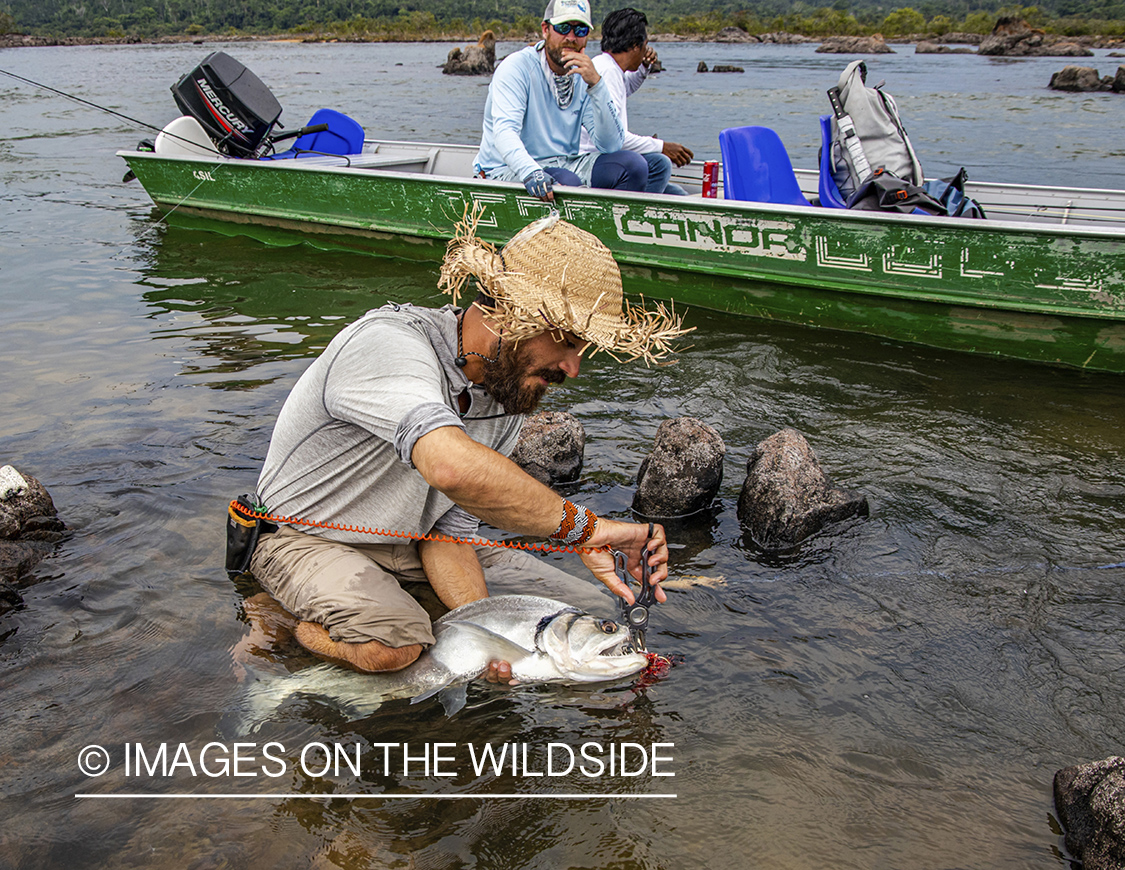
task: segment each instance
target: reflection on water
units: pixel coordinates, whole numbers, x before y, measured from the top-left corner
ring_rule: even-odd
[[[686,659],[653,687],[471,689],[468,708],[447,720],[438,704],[393,703],[356,722],[313,698],[293,698],[253,739],[283,742],[289,760],[311,741],[375,748],[380,743],[676,743],[671,782],[565,779],[566,790],[675,791],[676,801],[110,800],[75,799],[77,792],[537,792],[551,788],[532,776],[396,777],[368,767],[359,775],[231,779],[81,775],[75,760],[87,744],[206,745],[246,690],[230,651],[248,635],[242,600],[256,590],[222,574],[222,518],[228,498],[253,486],[278,409],[301,370],[345,323],[387,300],[437,304],[435,267],[157,225],[141,192],[115,183],[123,169],[111,151],[137,137],[79,111],[0,89],[0,119],[21,136],[0,161],[1,356],[0,456],[44,481],[73,533],[26,583],[23,608],[0,617],[0,686],[5,702],[5,828],[0,863],[21,868],[166,866],[389,867],[1043,867],[1060,865],[1050,821],[1050,780],[1056,768],[1117,753],[1125,734],[1120,698],[1125,450],[1122,380],[691,311],[692,346],[674,366],[652,370],[595,357],[546,404],[578,414],[588,434],[584,474],[572,497],[604,515],[628,517],[636,473],[662,420],[687,413],[717,428],[729,449],[716,511],[672,528],[674,577],[685,582],[653,616],[650,646]],[[786,425],[806,434],[835,483],[868,496],[872,517],[836,528],[782,557],[767,558],[746,544],[733,512],[752,446]],[[320,101],[430,137],[443,124],[470,140],[483,97],[480,82],[448,83],[449,118],[402,112],[403,87],[360,87],[375,47],[246,45],[231,51],[279,89],[293,115]],[[748,105],[782,120],[798,110],[760,84],[790,69],[791,88],[813,90],[840,61],[806,54],[755,55],[746,47],[666,46],[672,63],[636,116],[689,122],[676,93],[691,95],[691,122],[704,132]],[[18,72],[49,66],[67,89],[103,77],[93,100],[137,91],[136,113],[168,114],[167,85],[198,58],[198,47],[6,52]],[[390,47],[385,70],[404,61],[403,81],[434,82],[448,46]],[[736,85],[691,73],[698,59],[732,62],[743,54],[757,65]],[[302,651],[284,646],[254,670],[263,679],[310,662]],[[1030,85],[1012,95],[975,94],[959,105],[965,114],[993,112],[995,100],[1024,104]],[[895,95],[911,92],[913,56],[894,56]],[[89,126],[79,153],[59,134]],[[307,71],[342,57],[336,76]]]

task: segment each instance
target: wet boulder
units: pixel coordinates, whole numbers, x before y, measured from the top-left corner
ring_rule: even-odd
[[[544,484],[552,486],[577,480],[582,470],[584,458],[585,432],[577,418],[567,412],[541,412],[529,417],[524,423],[519,439],[511,457],[523,470]]]
[[[1054,779],[1054,799],[1059,820],[1064,829],[1066,849],[1083,863],[1084,870],[1120,870],[1125,867],[1125,758],[1114,756],[1101,761],[1069,767],[1056,772]]]
[[[657,428],[652,451],[641,464],[637,478],[637,487],[632,504],[633,511],[642,516],[655,519],[687,516],[707,509],[714,501],[722,480],[725,443],[714,429],[696,418],[681,417],[665,421]]]
[[[1077,92],[1108,90],[1109,86],[1099,76],[1097,70],[1092,68],[1069,65],[1052,75],[1048,87],[1054,90]],[[1112,84],[1112,78],[1108,82]]]
[[[53,550],[53,544],[61,539],[65,526],[58,518],[51,497],[39,481],[29,475],[22,474],[10,465],[0,467],[0,582],[14,583]]]
[[[788,549],[821,530],[827,524],[857,516],[868,516],[868,504],[865,496],[834,487],[825,474],[814,451],[802,435],[793,429],[783,429],[756,446],[748,461],[747,474],[738,500],[737,515],[743,528],[759,547],[768,550]]]
[[[443,74],[452,75],[491,75],[496,65],[495,48],[496,40],[493,31],[489,30],[483,33],[476,45],[452,49],[447,56],[447,60],[442,67]]]

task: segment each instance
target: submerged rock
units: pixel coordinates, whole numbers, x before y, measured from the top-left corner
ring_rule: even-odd
[[[634,512],[649,519],[681,517],[703,511],[713,503],[722,480],[725,443],[714,429],[696,418],[681,417],[665,421],[657,428],[652,451],[640,466],[632,507]]]
[[[493,31],[489,30],[483,33],[476,45],[463,48],[455,48],[450,51],[442,68],[443,74],[456,75],[491,75],[496,65],[495,50],[496,39]]]
[[[804,437],[794,429],[783,429],[757,445],[748,461],[746,478],[739,497],[737,515],[742,526],[758,546],[768,550],[788,549],[821,530],[827,524],[852,517],[868,515],[868,504],[865,496],[833,487],[823,471],[815,453]]]
[[[1056,811],[1065,831],[1065,845],[1071,854],[1082,861],[1084,870],[1122,870],[1125,866],[1125,758],[1114,756],[1105,760],[1061,769],[1055,775],[1053,784]]]
[[[585,432],[577,418],[567,412],[540,412],[525,420],[517,445],[510,457],[526,472],[548,486],[572,482],[578,479],[582,469],[584,458]]]
[[[15,582],[52,551],[54,543],[61,539],[65,526],[58,518],[51,497],[39,481],[29,475],[22,474],[8,464],[0,469],[0,581]]]

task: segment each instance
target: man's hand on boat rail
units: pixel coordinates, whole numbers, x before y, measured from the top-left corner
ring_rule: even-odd
[[[541,169],[537,169],[523,179],[525,187],[530,195],[544,201],[554,202],[553,187],[553,178]]]

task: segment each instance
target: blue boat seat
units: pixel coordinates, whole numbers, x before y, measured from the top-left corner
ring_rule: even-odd
[[[832,143],[831,116],[823,114],[820,118],[821,136],[821,147],[820,151],[818,191],[821,206],[832,208],[846,208],[846,202],[840,192],[832,174]]]
[[[724,169],[724,197],[729,200],[750,201],[809,206],[809,202],[800,190],[788,153],[775,131],[760,125],[722,129],[719,137]]]
[[[306,126],[328,123],[329,129],[324,131],[305,134],[297,138],[288,150],[271,156],[267,159],[286,159],[327,154],[341,155],[356,154],[362,152],[364,140],[364,131],[361,125],[349,116],[332,109],[322,108],[315,112]]]

